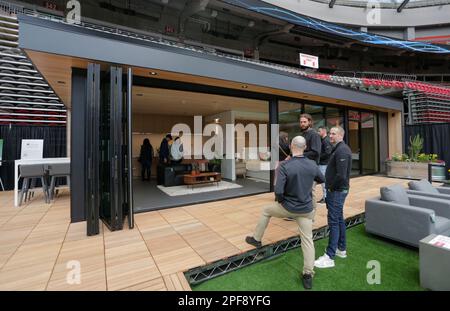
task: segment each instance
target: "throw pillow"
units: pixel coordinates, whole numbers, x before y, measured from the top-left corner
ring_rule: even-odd
[[[429,193],[439,194],[439,191],[435,188],[433,187],[431,183],[430,183],[425,179],[423,179],[419,181],[411,181],[408,183],[409,187],[409,189],[413,190],[426,192]]]
[[[380,188],[381,200],[389,202],[391,202],[404,205],[409,205],[409,198],[408,198],[406,190],[404,189],[402,185],[399,184]]]

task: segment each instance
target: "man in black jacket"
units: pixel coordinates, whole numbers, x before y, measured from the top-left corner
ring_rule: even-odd
[[[321,139],[319,135],[313,128],[313,120],[310,114],[304,114],[300,115],[299,121],[301,130],[302,131],[301,135],[305,138],[306,142],[306,148],[304,152],[304,156],[314,161],[318,164],[319,162],[321,150]]]
[[[326,171],[327,167],[333,148],[333,147],[328,136],[328,132],[326,127],[321,125],[318,129],[318,133],[321,138],[321,150],[319,164],[319,168],[324,175]],[[325,184],[320,185],[322,186],[323,195],[321,200],[317,202],[322,204],[325,203],[326,195],[326,191]]]
[[[302,133],[300,134],[306,139],[306,148],[304,152],[304,156],[314,161],[318,164],[319,162],[321,151],[321,139],[318,133],[313,128],[313,120],[310,114],[305,113],[300,115],[299,122]],[[313,187],[312,195],[314,212],[316,210],[317,204],[317,200],[316,195],[314,190],[316,185],[314,182]]]
[[[306,158],[303,154],[306,142],[302,136],[296,136],[291,143],[291,147],[292,157],[288,160],[280,162],[275,189],[275,198],[277,202],[266,207],[256,227],[254,235],[246,237],[246,242],[256,247],[260,247],[262,237],[271,217],[279,217],[277,218],[291,217],[298,223],[301,240],[301,249],[303,253],[304,263],[302,277],[303,284],[306,289],[310,289],[312,284],[315,250],[312,235],[312,223],[314,215],[312,193],[313,182],[324,183],[324,177],[315,162]]]
[[[327,197],[326,198],[328,225],[330,229],[328,246],[324,255],[318,258],[315,262],[315,267],[322,268],[330,268],[335,266],[334,259],[335,255],[342,258],[347,258],[346,247],[346,230],[345,221],[343,215],[343,209],[346,197],[349,191],[349,181],[352,163],[352,153],[350,149],[343,140],[345,132],[343,128],[339,127],[333,127],[330,131],[330,142],[335,146],[329,161],[325,176],[326,180]]]
[[[166,163],[164,164],[169,164],[169,160],[170,152],[169,143],[172,139],[172,138],[171,134],[167,134],[163,139],[161,142],[159,152],[159,160],[161,164]]]

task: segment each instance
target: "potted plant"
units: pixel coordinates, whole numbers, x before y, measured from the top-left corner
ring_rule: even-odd
[[[423,139],[418,135],[415,136],[410,138],[410,143],[408,148],[409,154],[394,154],[391,159],[386,160],[387,172],[387,176],[395,177],[417,179],[428,179],[428,164],[432,162],[432,179],[442,181],[446,179],[445,161],[439,160],[437,154],[429,154],[421,153],[423,146]]]
[[[199,164],[197,162],[193,162],[191,165],[191,175],[195,176],[200,174],[199,168]]]
[[[214,172],[221,172],[221,159],[217,158],[216,158],[209,160],[208,167],[209,171]]]

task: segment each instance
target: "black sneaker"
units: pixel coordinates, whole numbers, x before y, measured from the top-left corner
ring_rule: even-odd
[[[324,201],[326,200],[322,198],[321,200],[317,201],[318,204],[322,204],[327,203]]]
[[[304,274],[303,273],[302,278],[303,287],[308,290],[311,289],[312,289],[312,278],[311,274]]]
[[[261,241],[259,241],[255,240],[253,236],[247,236],[245,240],[248,244],[255,246],[257,248],[261,247],[262,245]]]

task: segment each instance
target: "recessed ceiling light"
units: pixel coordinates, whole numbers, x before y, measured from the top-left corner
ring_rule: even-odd
[[[246,85],[242,85],[242,88],[247,89],[249,87]]]
[[[157,75],[157,73],[153,71],[149,73],[151,74],[149,75]]]

